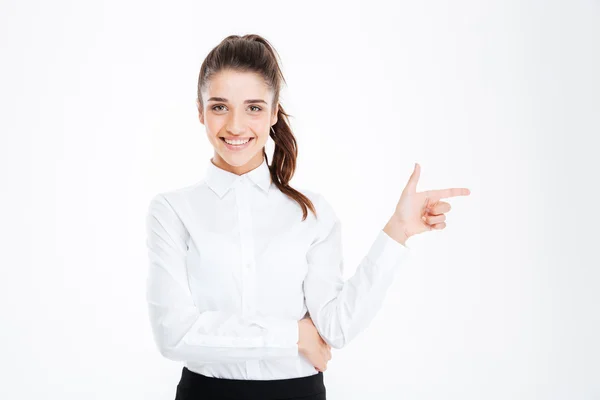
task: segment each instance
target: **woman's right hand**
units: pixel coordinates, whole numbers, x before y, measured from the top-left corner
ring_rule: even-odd
[[[327,362],[332,358],[331,353],[331,346],[323,340],[310,317],[305,317],[298,322],[299,328],[299,335],[298,348],[299,352],[311,362],[317,371],[324,372],[327,368]]]

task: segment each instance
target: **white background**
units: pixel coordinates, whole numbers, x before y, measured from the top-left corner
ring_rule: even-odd
[[[259,33],[272,43],[280,54],[287,85],[281,99],[299,143],[298,169],[291,186],[311,188],[326,195],[342,220],[346,279],[352,273],[391,214],[416,161],[423,167],[418,190],[468,187],[472,195],[451,199],[446,230],[411,237],[412,258],[401,270],[373,323],[344,349],[335,350],[324,376],[329,399],[600,399],[600,287],[598,186],[600,117],[600,3],[596,1],[361,1],[328,2],[246,1],[2,1],[0,12],[0,160],[1,164],[0,399],[172,399],[183,366],[161,357],[152,340],[144,299],[146,264],[144,218],[151,195],[200,181],[213,152],[194,108],[199,67],[206,54],[228,34]]]

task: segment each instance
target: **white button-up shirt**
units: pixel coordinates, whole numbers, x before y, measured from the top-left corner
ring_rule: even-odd
[[[147,302],[154,341],[162,355],[171,360],[182,361],[189,370],[211,377],[235,379],[268,380],[301,377],[318,373],[315,368],[298,350],[298,321],[308,313],[322,338],[335,349],[343,348],[366,327],[379,309],[396,272],[410,250],[380,230],[352,278],[344,282],[340,221],[323,195],[307,190],[299,190],[313,202],[317,211],[316,219],[310,210],[304,222],[300,205],[286,196],[272,182],[265,158],[259,167],[240,176],[219,168],[209,161],[204,180],[186,187],[156,194],[150,201],[146,220],[149,267],[147,279]]]

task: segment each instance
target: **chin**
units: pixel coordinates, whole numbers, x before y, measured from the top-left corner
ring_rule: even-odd
[[[245,165],[258,156],[256,151],[252,154],[234,154],[228,153],[226,149],[224,152],[220,152],[219,154],[224,161],[228,164],[235,167],[240,167]],[[262,155],[262,150],[260,152]]]

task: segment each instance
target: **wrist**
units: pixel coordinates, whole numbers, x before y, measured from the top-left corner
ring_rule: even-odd
[[[302,331],[301,327],[302,325],[301,321],[303,321],[301,320],[299,321],[298,322],[298,339],[297,344],[298,350],[300,353],[303,349],[302,335]]]
[[[399,243],[406,246],[406,241],[412,236],[407,232],[405,223],[397,220],[392,217],[387,223],[383,229],[386,234]]]

